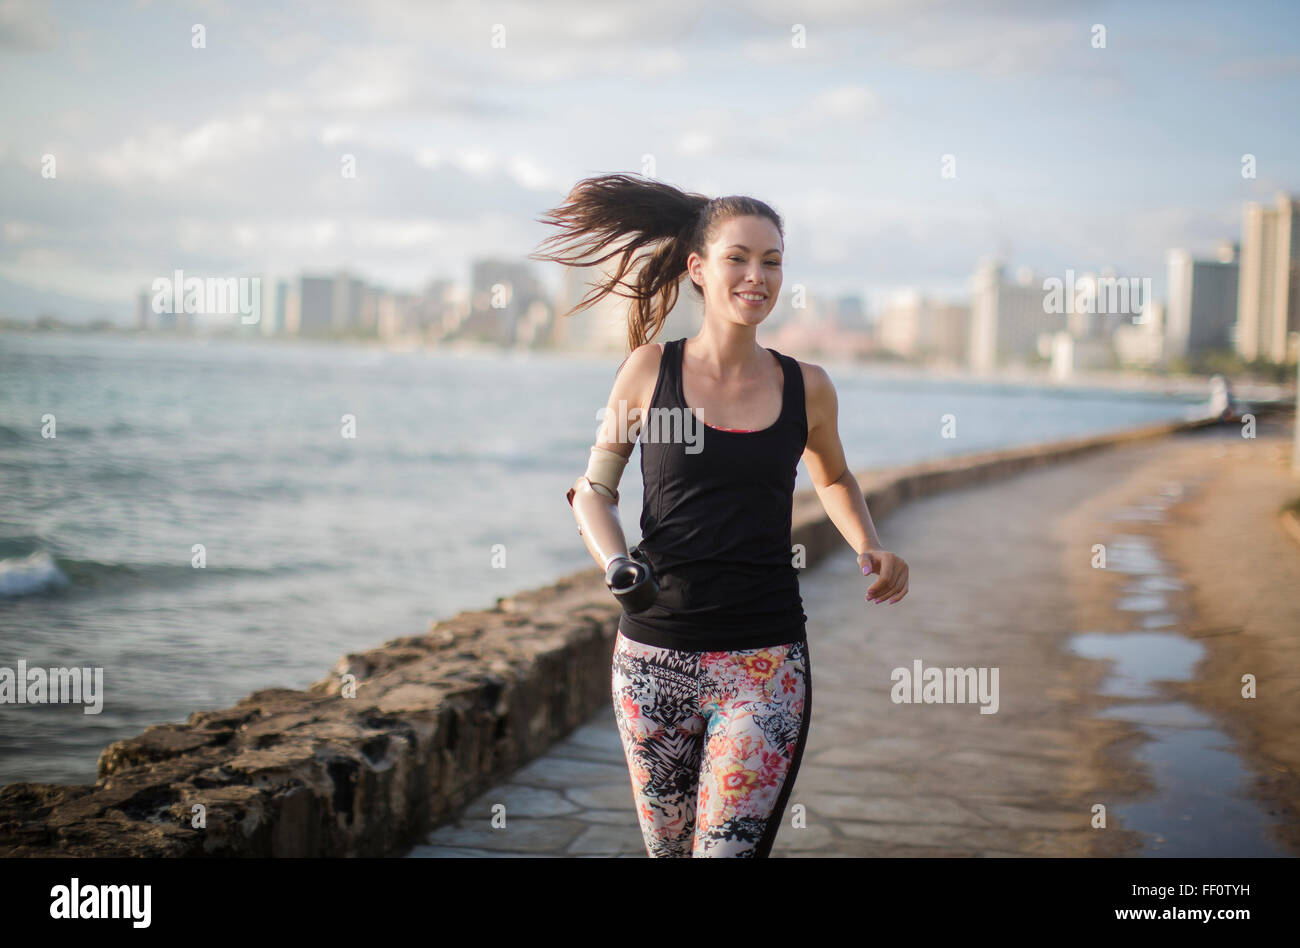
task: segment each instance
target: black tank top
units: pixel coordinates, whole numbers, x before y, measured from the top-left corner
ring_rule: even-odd
[[[645,612],[621,615],[619,628],[625,637],[652,646],[698,651],[732,650],[785,644],[807,638],[791,539],[793,496],[797,467],[807,441],[807,423],[802,372],[796,360],[768,348],[785,371],[781,413],[774,426],[746,433],[707,426],[686,407],[681,383],[685,338],[666,342],[650,407],[638,434],[644,490],[639,549],[651,565],[661,587],[657,601]]]

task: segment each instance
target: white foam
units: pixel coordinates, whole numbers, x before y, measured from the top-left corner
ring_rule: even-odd
[[[0,597],[11,597],[33,593],[47,586],[57,584],[66,584],[69,580],[60,570],[48,552],[38,551],[26,557],[0,560]]]

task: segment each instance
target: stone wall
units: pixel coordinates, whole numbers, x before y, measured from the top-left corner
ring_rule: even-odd
[[[304,691],[270,689],[254,693],[230,709],[193,713],[185,724],[152,726],[138,737],[113,743],[101,753],[94,786],[15,783],[0,790],[0,856],[372,856],[401,854],[504,776],[541,754],[610,700],[610,664],[619,610],[594,566],[536,590],[501,599],[492,610],[466,612],[434,625],[428,635],[404,638],[342,658],[328,676]],[[1157,437],[1210,422],[1177,422],[1152,425],[1112,435],[973,454],[857,475],[875,521],[910,499],[990,480],[1130,440]],[[805,547],[808,567],[826,555],[849,550],[813,492],[796,495],[791,539]],[[346,693],[347,675],[355,676],[355,694]],[[201,812],[205,826],[191,825]]]

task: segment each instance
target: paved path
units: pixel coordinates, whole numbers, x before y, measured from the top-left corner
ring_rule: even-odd
[[[1092,806],[1130,798],[1150,785],[1148,776],[1117,753],[1141,738],[1134,724],[1099,714],[1118,700],[1096,694],[1110,665],[1072,652],[1068,641],[1080,631],[1079,580],[1102,529],[1097,514],[1077,514],[1111,502],[1135,469],[1147,469],[1192,446],[1206,455],[1225,434],[1211,431],[1106,450],[1081,459],[907,504],[878,525],[884,544],[908,557],[912,591],[897,605],[866,604],[866,585],[850,549],[801,576],[814,682],[810,740],[772,856],[1063,856],[1124,855],[1142,852],[1142,835],[1115,818],[1104,832],[1090,826]],[[562,743],[465,807],[458,821],[435,830],[411,856],[645,856],[612,709],[606,706]],[[927,666],[998,668],[998,712],[981,715],[978,704],[894,704],[891,671],[918,661]],[[507,826],[493,829],[493,809],[503,803]],[[1115,601],[1098,599],[1089,607],[1113,615]]]

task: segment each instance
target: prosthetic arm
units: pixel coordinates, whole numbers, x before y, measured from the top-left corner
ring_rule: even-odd
[[[648,563],[628,552],[625,538],[617,516],[618,484],[628,460],[616,452],[593,445],[587,470],[565,494],[578,522],[578,531],[583,537],[589,551],[605,571],[605,581],[626,612],[640,612],[652,605],[658,593],[658,586]]]

